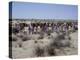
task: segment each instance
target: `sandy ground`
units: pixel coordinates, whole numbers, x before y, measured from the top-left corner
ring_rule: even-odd
[[[36,52],[36,47],[38,47],[38,46],[43,49],[45,49],[48,45],[49,47],[49,45],[51,42],[52,41],[46,38],[45,38],[41,40],[31,40],[30,40],[22,42],[22,47],[14,47],[16,46],[16,42],[12,42],[13,46],[12,44],[12,57],[15,58],[26,58],[29,57],[27,58],[31,57],[29,58],[33,57],[37,57]],[[57,48],[54,49],[56,56],[70,55],[73,55],[78,54],[78,50],[77,52],[78,48],[78,32],[76,32],[71,34],[70,35],[71,39],[70,44],[71,42],[71,46],[69,47],[63,47],[59,49]],[[46,50],[45,51],[44,56],[49,56]],[[37,41],[37,43],[35,42]],[[34,35],[34,37],[35,37],[35,36]]]

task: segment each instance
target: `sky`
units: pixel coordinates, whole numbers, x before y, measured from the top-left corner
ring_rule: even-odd
[[[77,20],[78,18],[78,6],[76,5],[70,5],[56,4],[51,4],[41,3],[37,3],[23,2],[13,2],[12,5],[12,18],[15,19],[33,19],[31,18],[36,19],[68,19]]]

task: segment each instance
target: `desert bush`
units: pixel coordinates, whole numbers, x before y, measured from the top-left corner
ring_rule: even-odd
[[[42,49],[38,47],[36,49],[36,54],[39,58],[39,56],[43,56],[44,54],[44,49]]]

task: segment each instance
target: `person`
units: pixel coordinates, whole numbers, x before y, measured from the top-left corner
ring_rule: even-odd
[[[78,26],[79,25],[75,24],[74,29],[77,30],[78,30]]]
[[[37,32],[40,33],[41,31],[41,29],[39,25],[37,28]]]
[[[29,34],[29,27],[27,26],[25,26],[23,30],[23,31],[25,34]]]
[[[35,25],[34,30],[35,35],[37,31],[37,27]]]
[[[72,27],[70,25],[68,30],[69,34],[72,30]]]
[[[15,34],[19,33],[20,29],[20,27],[18,23],[16,23],[12,25],[12,32]]]
[[[31,24],[27,27],[29,27],[28,31],[29,29],[29,34],[32,34],[33,32],[33,26]]]
[[[54,32],[57,32],[57,25],[55,25],[54,28]]]

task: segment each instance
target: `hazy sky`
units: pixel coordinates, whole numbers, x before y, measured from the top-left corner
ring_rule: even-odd
[[[27,3],[23,2],[13,2],[12,5],[12,18],[17,18],[21,19],[24,18],[24,19],[28,18],[32,19],[30,18],[41,19],[78,19],[78,6],[76,5],[68,5],[54,4],[49,4],[37,3],[33,3],[25,2]]]

